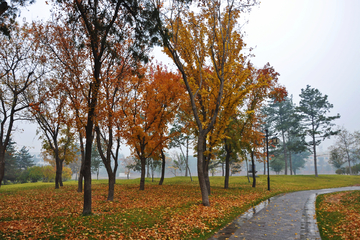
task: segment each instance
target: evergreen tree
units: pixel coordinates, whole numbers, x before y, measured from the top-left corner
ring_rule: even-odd
[[[100,169],[103,165],[103,163],[100,155],[97,149],[97,145],[95,143],[92,147],[91,162],[91,171],[94,175],[96,172],[97,176],[97,181],[98,179]]]
[[[337,131],[332,131],[332,126],[336,125],[332,122],[336,119],[340,118],[339,113],[335,116],[326,116],[327,113],[329,113],[331,108],[334,106],[328,102],[328,96],[321,93],[318,89],[312,88],[308,85],[307,85],[306,89],[301,89],[300,99],[299,107],[297,108],[298,112],[301,116],[304,128],[305,129],[304,134],[311,137],[311,141],[307,142],[307,145],[312,147],[312,151],[314,156],[314,166],[315,176],[318,176],[317,164],[316,147],[324,140],[329,137],[338,133]]]
[[[306,162],[305,159],[309,157],[311,153],[309,151],[305,151],[303,152],[293,153],[291,154],[292,158],[292,170],[296,176],[297,171],[298,170],[302,168],[304,168]]]
[[[3,180],[5,185],[7,181],[15,182],[16,180],[20,175],[20,171],[19,171],[17,162],[15,145],[16,143],[11,140],[10,140],[8,145],[6,149],[5,156],[5,172]]]
[[[19,152],[16,155],[18,167],[20,169],[25,170],[35,165],[34,163],[33,156],[29,153],[29,149],[27,149],[24,145]]]
[[[291,152],[295,146],[290,144],[290,141],[299,130],[300,125],[299,122],[299,117],[296,115],[295,106],[293,103],[292,98],[285,97],[284,101],[278,102],[280,101],[275,101],[271,103],[262,110],[266,114],[265,122],[270,123],[272,130],[276,133],[280,133],[282,140],[282,145],[284,164],[285,175],[287,175],[289,167],[290,167],[290,174],[292,174]],[[287,165],[290,163],[290,166]]]

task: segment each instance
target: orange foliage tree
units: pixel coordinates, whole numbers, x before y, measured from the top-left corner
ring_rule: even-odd
[[[124,121],[123,106],[129,100],[125,90],[128,83],[133,76],[137,69],[141,67],[136,59],[131,56],[131,50],[134,46],[135,42],[130,40],[123,43],[114,43],[114,49],[116,49],[117,53],[116,55],[108,55],[103,64],[103,69],[101,76],[103,80],[103,84],[101,85],[98,97],[98,104],[96,110],[95,131],[98,151],[106,169],[108,174],[109,188],[107,201],[113,201],[114,195],[114,188],[116,177],[116,172],[119,164],[118,162],[121,139],[124,129]],[[127,38],[131,39],[131,32],[124,28],[123,34],[128,35]]]
[[[56,21],[44,24],[38,23],[33,25],[33,29],[36,35],[36,38],[41,44],[48,56],[48,62],[52,72],[57,74],[58,78],[55,78],[52,84],[58,88],[57,92],[63,92],[68,107],[68,111],[72,111],[67,115],[72,117],[76,129],[78,134],[81,157],[80,175],[78,179],[78,192],[82,192],[82,182],[83,178],[82,171],[84,162],[85,154],[84,138],[85,134],[86,116],[88,94],[87,90],[91,75],[91,70],[87,67],[91,65],[89,51],[84,45],[85,40],[83,35],[74,30],[77,26],[65,24],[63,18],[59,17]],[[54,81],[59,78],[62,81]]]
[[[232,84],[227,84],[233,82],[243,65],[243,58],[240,52],[243,46],[239,29],[237,29],[239,19],[241,11],[247,9],[254,4],[254,1],[239,1],[228,1],[225,3],[222,1],[213,0],[211,1],[197,1],[198,8],[194,12],[193,7],[184,7],[181,3],[174,1],[172,6],[170,6],[171,12],[165,20],[168,27],[162,33],[166,53],[173,59],[183,77],[190,100],[194,122],[194,126],[197,137],[197,164],[198,176],[202,197],[202,201],[205,206],[209,206],[209,184],[206,166],[208,152],[206,148],[206,140],[209,133],[213,130],[218,117],[219,113],[223,107],[223,99],[224,89]]]
[[[126,106],[123,111],[126,121],[124,125],[124,136],[128,145],[130,146],[134,154],[141,162],[141,169],[140,190],[144,190],[145,184],[145,171],[146,159],[150,157],[156,158],[160,155],[161,151],[166,145],[171,137],[168,133],[168,126],[173,120],[181,102],[184,96],[185,90],[182,84],[180,76],[169,71],[160,65],[155,66],[150,66],[143,76],[133,77],[131,83],[128,87],[128,100]]]

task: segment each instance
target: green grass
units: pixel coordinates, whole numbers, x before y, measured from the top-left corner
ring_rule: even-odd
[[[320,234],[323,240],[338,239],[360,239],[360,191],[350,191],[348,192],[338,192],[327,194],[319,195],[316,200],[316,209],[317,221]]]
[[[81,216],[83,200],[83,193],[77,193],[77,181],[64,182],[64,187],[54,190],[54,183],[35,183],[4,185],[0,187],[0,238],[24,238],[28,237],[52,239],[63,238],[103,238],[120,237],[137,239],[144,235],[149,239],[157,239],[167,237],[171,237],[175,239],[206,239],[239,215],[260,202],[280,193],[303,190],[350,186],[360,182],[360,176],[329,175],[311,176],[271,176],[271,192],[267,191],[267,176],[260,175],[257,179],[257,188],[252,188],[246,177],[230,177],[230,189],[223,189],[224,177],[210,177],[211,185],[210,208],[204,208],[201,204],[201,197],[197,177],[191,183],[190,178],[182,177],[166,178],[163,186],[158,186],[159,179],[146,179],[145,190],[139,191],[139,179],[117,180],[115,188],[115,197],[114,202],[107,202],[107,180],[92,180],[93,215],[85,217]],[[25,225],[20,229],[13,229],[19,226],[18,221]],[[36,231],[30,230],[37,226]],[[26,228],[27,224],[32,227]]]

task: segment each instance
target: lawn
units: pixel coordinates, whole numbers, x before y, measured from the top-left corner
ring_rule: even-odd
[[[319,195],[316,202],[317,220],[320,233],[323,240],[332,239],[360,239],[360,191],[352,191],[350,192],[338,192],[329,194]]]
[[[257,180],[258,185],[254,190],[248,182],[246,177],[230,177],[230,189],[226,190],[222,188],[224,180],[222,177],[211,177],[212,189],[210,199],[211,207],[202,207],[200,191],[197,181],[191,182],[189,178],[179,177],[166,179],[163,186],[158,185],[158,178],[154,183],[147,179],[144,191],[139,191],[139,179],[131,180],[116,180],[114,202],[107,202],[107,181],[92,181],[92,204],[93,216],[82,216],[83,193],[78,193],[76,182],[66,182],[61,189],[54,189],[54,184],[40,183],[33,183],[1,186],[0,191],[0,238],[21,239],[36,238],[57,239],[155,239],[206,239],[237,216],[244,212],[252,206],[270,197],[281,193],[293,191],[348,186],[358,184],[360,180],[360,176],[321,175],[317,178],[313,176],[271,176],[271,192],[267,191],[266,176],[261,175]]]

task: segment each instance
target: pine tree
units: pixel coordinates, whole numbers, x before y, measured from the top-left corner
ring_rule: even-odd
[[[312,88],[308,84],[306,89],[301,89],[301,94],[299,95],[301,98],[298,109],[297,107],[298,112],[301,116],[303,124],[305,129],[304,134],[311,137],[311,141],[307,142],[307,145],[312,147],[314,158],[314,168],[316,178],[318,175],[317,167],[316,148],[322,141],[329,137],[338,133],[338,131],[332,131],[332,128],[335,124],[332,122],[336,119],[340,118],[339,113],[335,116],[326,116],[327,113],[329,113],[331,108],[334,106],[328,102],[328,96],[321,93],[318,89]]]

